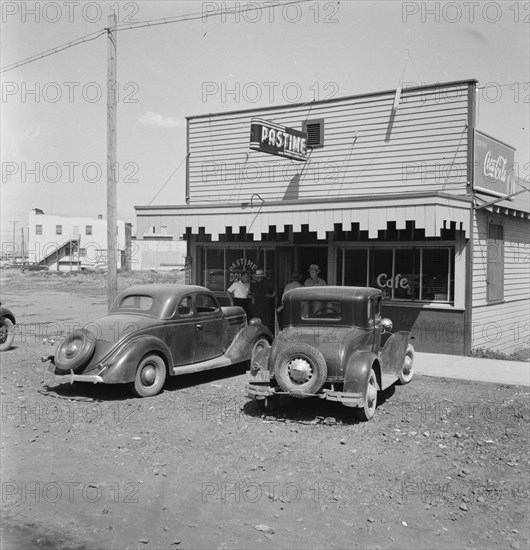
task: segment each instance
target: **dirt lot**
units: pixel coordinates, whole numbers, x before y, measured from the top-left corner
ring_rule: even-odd
[[[45,371],[39,357],[51,348],[40,341],[76,324],[84,325],[106,313],[105,276],[99,275],[23,274],[2,272],[2,302],[15,312],[19,326],[14,348],[1,354],[2,446],[2,548],[122,549],[133,548],[529,548],[528,388],[438,379],[416,376],[410,385],[385,391],[374,421],[357,424],[346,407],[317,400],[286,400],[274,415],[263,415],[244,396],[245,367],[170,379],[162,395],[146,399],[133,398],[126,387],[79,384],[58,386]],[[163,282],[176,282],[180,274],[166,276]],[[137,281],[121,277],[120,287]]]

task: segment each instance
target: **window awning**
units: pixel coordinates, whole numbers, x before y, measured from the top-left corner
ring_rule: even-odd
[[[269,233],[271,226],[276,228],[278,232],[284,231],[284,226],[292,225],[294,232],[300,232],[303,225],[308,226],[309,231],[316,232],[318,239],[326,239],[326,232],[335,230],[335,224],[341,224],[344,231],[351,231],[351,223],[358,223],[360,231],[368,231],[369,238],[378,238],[378,230],[386,230],[388,222],[395,222],[397,229],[405,229],[407,221],[414,221],[416,229],[425,229],[425,237],[439,237],[441,229],[449,229],[452,223],[469,237],[471,203],[469,198],[439,193],[426,196],[419,195],[381,198],[371,197],[339,200],[306,201],[262,202],[256,200],[251,208],[250,203],[216,205],[156,206],[136,206],[137,216],[152,219],[171,216],[172,220],[167,222],[173,234],[186,233],[188,227],[192,234],[198,234],[201,227],[215,241],[230,228],[233,233],[239,233],[239,227],[246,227],[246,234],[253,234],[258,240],[262,233]]]

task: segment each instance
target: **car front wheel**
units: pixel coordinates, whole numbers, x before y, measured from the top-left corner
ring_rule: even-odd
[[[327,366],[324,358],[320,351],[307,344],[297,344],[284,349],[278,356],[275,363],[275,378],[282,390],[288,392],[295,397],[305,397],[305,394],[316,394],[323,386],[327,376]]]
[[[13,322],[9,318],[5,317],[0,320],[0,351],[5,351],[9,349],[13,343],[15,336],[15,328]]]
[[[367,421],[374,417],[377,405],[377,398],[378,388],[377,379],[374,370],[371,369],[367,384],[365,402],[363,407],[353,409],[356,417],[362,421]]]
[[[405,385],[409,383],[412,379],[414,375],[414,370],[415,354],[413,346],[409,343],[406,353],[402,369],[399,374],[399,381],[401,385]]]
[[[145,357],[138,365],[134,382],[130,383],[134,394],[140,397],[150,397],[158,394],[162,389],[165,382],[166,374],[166,367],[163,359],[159,356],[154,354]]]

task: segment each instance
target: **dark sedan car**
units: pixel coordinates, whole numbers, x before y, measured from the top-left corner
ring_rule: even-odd
[[[258,405],[264,406],[277,394],[286,394],[299,398],[317,396],[321,398],[340,402],[347,407],[353,407],[354,414],[363,421],[373,417],[377,404],[377,393],[398,381],[406,385],[414,375],[414,349],[410,342],[410,333],[404,330],[391,335],[392,322],[381,317],[382,292],[374,287],[299,287],[285,293],[282,300],[284,328],[274,341],[272,347],[265,343],[255,348],[248,374],[247,395],[258,400]]]
[[[239,307],[221,307],[211,290],[200,286],[180,285],[141,285],[131,287],[119,294],[114,302],[108,315],[67,335],[58,345],[54,354],[42,359],[51,361],[50,370],[62,381],[75,381],[99,383],[129,383],[134,393],[141,397],[154,396],[162,390],[167,374],[174,376],[233,365],[250,359],[254,346],[260,347],[272,341],[272,333],[257,319],[247,320],[244,310]]]

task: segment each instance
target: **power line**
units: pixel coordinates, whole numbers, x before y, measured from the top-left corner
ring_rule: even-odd
[[[288,2],[271,4],[265,3],[261,5],[257,3],[251,3],[251,6],[243,9],[225,9],[218,12],[202,13],[193,13],[185,15],[137,22],[128,24],[118,25],[113,29],[117,31],[124,30],[129,30],[160,25],[194,20],[227,15],[234,15],[254,11],[268,9],[273,9],[280,6],[284,7],[308,2],[314,0],[293,0]],[[105,28],[75,40],[66,43],[46,51],[6,66],[0,69],[0,72],[6,72],[75,46],[85,42],[97,39],[100,36],[107,33],[109,29]]]
[[[149,205],[153,204],[152,203],[156,198],[162,191],[172,178],[174,175],[178,170],[186,159],[186,156],[185,156],[166,181],[160,189],[151,200],[148,204]]]
[[[185,21],[190,21],[200,19],[206,19],[223,15],[235,15],[252,11],[262,11],[265,9],[272,9],[280,6],[283,7],[291,5],[306,3],[314,0],[293,0],[291,1],[272,4],[268,2],[261,4],[252,2],[249,7],[242,9],[235,9],[226,8],[222,11],[218,12],[198,12],[185,15],[166,18],[161,18],[152,20],[135,22],[128,24],[117,25],[117,30],[127,30],[154,26]]]
[[[108,31],[105,29],[100,30],[75,40],[56,47],[41,53],[22,60],[18,62],[16,62],[1,69],[0,72],[6,72],[45,57],[49,56],[82,43],[94,40]]]

